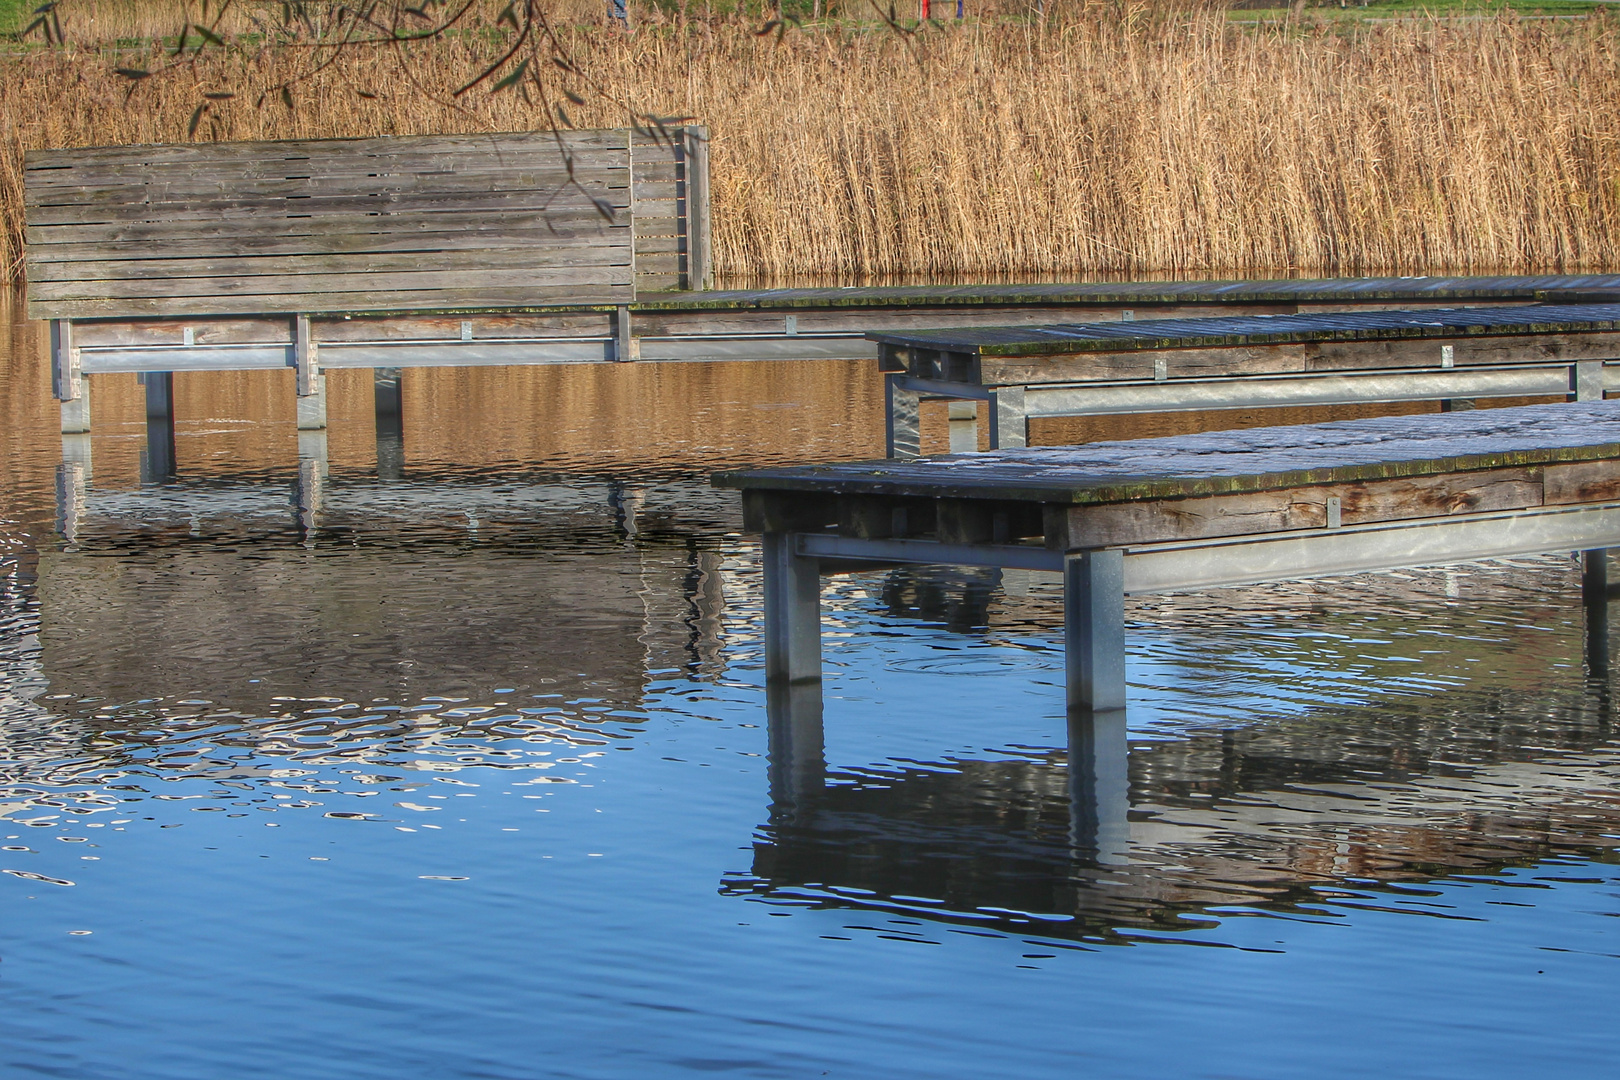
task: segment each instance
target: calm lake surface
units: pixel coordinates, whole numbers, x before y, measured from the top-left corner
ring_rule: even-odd
[[[823,747],[772,745],[762,676],[759,558],[733,495],[706,485],[721,466],[879,455],[882,405],[872,365],[828,362],[406,372],[402,474],[379,480],[369,372],[332,372],[324,508],[300,515],[291,373],[177,375],[177,479],[142,486],[143,402],[133,376],[96,376],[91,480],[69,527],[58,523],[59,438],[38,325],[0,315],[0,1076],[133,1080],[623,1077],[1492,1077],[1613,1075],[1613,1014],[1620,1001],[1620,751],[1611,684],[1587,677],[1576,564],[1559,556],[1131,601],[1129,760],[1087,765],[1118,780],[1113,804],[1069,778],[1058,593],[1042,576],[911,570],[828,582]],[[1036,440],[1097,434],[1053,426]]]

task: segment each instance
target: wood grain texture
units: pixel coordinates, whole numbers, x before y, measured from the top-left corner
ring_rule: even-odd
[[[630,223],[631,149],[627,131],[470,136],[108,148],[28,154],[25,164],[30,315],[57,318],[417,310],[488,304],[521,305],[627,303],[635,298],[634,233]],[[679,156],[648,143],[643,169],[657,195],[681,187]]]
[[[1620,459],[1620,401],[1526,406],[1465,412],[1386,417],[1287,427],[1260,428],[1078,446],[1011,449],[987,453],[784,468],[718,474],[718,486],[779,491],[1028,501],[1079,506],[1280,490],[1319,485],[1433,476],[1465,472]]]
[[[1341,501],[1341,524],[1352,525],[1535,507],[1544,504],[1542,470],[1519,468],[1313,486],[1282,490],[1174,500],[1159,500],[1070,508],[1065,536],[1048,537],[1048,544],[1067,549],[1211,538],[1328,527],[1327,500],[1335,497]],[[1620,486],[1620,461],[1607,460],[1585,466],[1604,474],[1609,482]]]

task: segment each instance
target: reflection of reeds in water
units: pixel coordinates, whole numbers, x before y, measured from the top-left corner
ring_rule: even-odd
[[[1220,13],[1150,16],[1110,4],[1069,11],[1041,25],[1001,19],[910,35],[852,25],[757,38],[752,23],[722,19],[684,23],[647,12],[633,35],[577,24],[559,35],[608,94],[574,111],[579,125],[621,124],[624,101],[647,113],[694,116],[712,125],[717,270],[723,274],[824,275],[1163,272],[1218,268],[1229,272],[1598,268],[1620,264],[1620,84],[1613,78],[1615,21],[1405,20],[1383,25],[1233,28]],[[309,63],[303,49],[240,50],[201,64],[202,89],[236,88],[201,124],[198,137],[244,139],[533,128],[544,114],[515,95],[473,93],[453,107],[410,84],[388,56],[353,57],[300,86],[296,111],[257,97]],[[6,56],[0,66],[0,195],[7,217],[0,259],[13,268],[19,260],[20,156],[25,147],[184,140],[199,88],[188,78],[147,80],[132,96],[107,57],[84,51]],[[421,45],[410,61],[420,86],[452,87],[499,43],[490,34]]]

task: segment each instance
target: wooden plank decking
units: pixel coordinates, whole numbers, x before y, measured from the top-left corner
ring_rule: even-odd
[[[1427,308],[1002,327],[975,327],[872,333],[881,348],[880,368],[890,374],[890,453],[905,456],[916,453],[916,402],[925,397],[972,398],[991,401],[991,447],[1024,445],[1028,417],[1303,404],[1569,395],[1581,400],[1600,398],[1607,387],[1604,362],[1620,358],[1620,303]]]
[[[820,678],[816,578],[824,572],[906,562],[1006,566],[1062,572],[1067,582],[1071,704],[1100,709],[1124,706],[1123,596],[1555,550],[1598,552],[1620,544],[1620,402],[1591,402],[1395,417],[1064,447],[1030,448],[899,461],[844,463],[719,474],[715,484],[742,490],[747,528],[766,534],[768,671],[779,680]],[[1607,603],[1602,555],[1587,558],[1593,605]]]

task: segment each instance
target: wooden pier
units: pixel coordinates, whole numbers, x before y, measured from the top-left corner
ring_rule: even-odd
[[[1556,551],[1583,551],[1593,668],[1607,665],[1607,607],[1606,548],[1620,545],[1620,402],[1585,402],[1383,418],[1063,447],[722,473],[714,483],[742,491],[746,526],[764,534],[767,676],[775,685],[810,684],[821,680],[820,575],[909,563],[1012,567],[1064,575],[1068,706],[1097,713],[1125,707],[1124,596]]]
[[[953,403],[953,450],[977,450],[977,403],[984,403],[991,449],[1025,446],[1029,418],[1243,408],[1439,400],[1449,408],[1471,408],[1476,399],[1562,396],[1576,401],[1601,400],[1606,390],[1620,389],[1620,304],[1562,304],[1335,312],[1009,327],[976,327],[872,333],[887,380],[887,448],[890,457],[914,457],[920,452],[919,401],[945,399]]]

